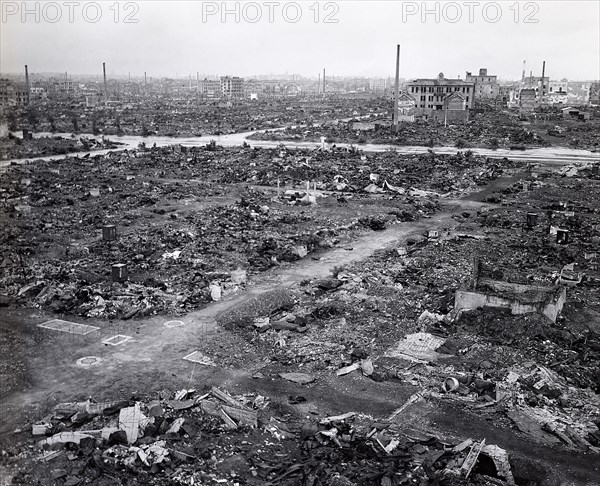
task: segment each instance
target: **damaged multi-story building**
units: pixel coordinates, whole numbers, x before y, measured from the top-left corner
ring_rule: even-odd
[[[200,96],[207,98],[212,99],[221,97],[221,84],[219,80],[208,79],[206,78],[198,82],[198,91]]]
[[[0,106],[22,106],[28,104],[29,98],[26,86],[20,83],[16,83],[8,80],[9,79],[0,79]]]
[[[498,97],[500,90],[497,78],[497,75],[489,75],[486,68],[480,68],[478,74],[474,75],[470,72],[466,72],[465,82],[475,82],[475,89],[474,96],[475,100],[494,100]]]
[[[440,73],[436,79],[417,79],[406,84],[406,95],[413,99],[416,114],[425,118],[436,121],[452,123],[468,122],[469,111],[473,106],[474,101],[475,83],[466,80],[445,78],[444,74]]]
[[[375,92],[385,92],[388,88],[388,82],[386,78],[373,78],[369,80],[369,90]]]
[[[225,76],[220,78],[221,95],[225,98],[234,98],[239,99],[243,98],[244,94],[244,78]]]

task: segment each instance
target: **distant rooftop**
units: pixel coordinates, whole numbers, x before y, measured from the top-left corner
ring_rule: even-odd
[[[468,82],[464,80],[460,79],[449,79],[444,77],[443,73],[440,73],[437,78],[420,78],[409,82],[408,84],[416,84],[436,86],[441,85],[468,85],[473,85],[475,82]]]

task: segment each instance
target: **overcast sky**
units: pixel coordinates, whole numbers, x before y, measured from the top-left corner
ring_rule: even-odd
[[[84,1],[26,2],[29,12],[23,12],[22,2],[0,0],[2,9],[0,69],[3,73],[23,71],[23,65],[28,64],[30,72],[101,73],[103,60],[107,63],[107,74],[120,74],[185,77],[195,73],[248,76],[256,74],[295,73],[315,77],[325,66],[328,75],[394,76],[396,44],[401,44],[401,77],[435,77],[441,71],[448,77],[464,77],[466,71],[477,71],[481,66],[502,79],[520,79],[523,60],[527,61],[526,71],[541,75],[542,61],[546,60],[546,74],[553,79],[587,80],[600,78],[600,1],[484,1],[426,2],[424,11],[422,2],[348,0],[332,2],[298,1],[215,2],[185,1],[88,2]],[[224,5],[230,12],[223,17]]]

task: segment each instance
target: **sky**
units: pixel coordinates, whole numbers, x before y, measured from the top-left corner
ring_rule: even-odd
[[[325,68],[328,76],[355,76],[380,77],[395,76],[396,45],[401,44],[400,74],[402,78],[435,77],[442,71],[446,77],[465,77],[465,71],[477,72],[483,66],[503,80],[520,79],[524,60],[527,74],[541,75],[542,61],[546,60],[546,75],[552,79],[589,80],[600,78],[600,0],[570,1],[446,1],[432,2],[389,0],[286,1],[272,0],[249,2],[139,0],[135,1],[0,1],[0,73],[19,73],[27,63],[30,72],[66,72],[74,74],[102,74],[102,62],[106,62],[108,75],[154,76],[185,77],[191,74],[251,76],[261,74],[284,73],[315,77]]]

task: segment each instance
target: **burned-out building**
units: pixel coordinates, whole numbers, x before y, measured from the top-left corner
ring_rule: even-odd
[[[521,89],[518,93],[518,106],[520,112],[530,112],[535,110],[538,105],[538,101],[535,89],[531,89]]]
[[[406,84],[406,93],[415,99],[415,106],[417,114],[433,120],[452,122],[464,122],[468,120],[468,111],[473,105],[474,99],[475,83],[459,79],[447,79],[441,72],[436,79],[417,79]]]
[[[548,90],[545,94],[546,98],[546,102],[553,105],[558,104],[568,104],[568,81],[565,79],[558,81],[550,81]]]
[[[29,99],[28,93],[25,85],[12,82],[7,79],[2,79],[0,82],[0,106],[19,106],[26,105]]]
[[[589,104],[592,105],[596,106],[600,106],[600,82],[594,82],[590,84],[589,91]]]
[[[213,80],[205,78],[204,80],[199,81],[198,86],[198,91],[201,96],[210,99],[215,98],[219,98],[221,95],[221,84],[219,80]]]
[[[221,95],[226,98],[234,98],[239,99],[243,98],[244,94],[244,78],[225,76],[220,78]]]
[[[387,90],[388,86],[387,79],[385,78],[374,78],[369,80],[369,89],[370,91],[379,92],[383,92]]]
[[[496,75],[489,75],[486,68],[480,68],[478,74],[474,75],[470,72],[466,72],[465,82],[475,82],[475,90],[474,94],[475,100],[492,100],[498,97],[500,89]]]
[[[524,77],[521,83],[521,90],[525,89],[534,90],[537,98],[541,100],[544,97],[548,94],[549,90],[550,81],[549,77],[539,77],[531,75],[527,77]]]

